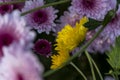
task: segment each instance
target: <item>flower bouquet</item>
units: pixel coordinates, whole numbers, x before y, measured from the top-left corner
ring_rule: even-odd
[[[116,80],[120,80],[120,22],[120,0],[0,0],[0,80],[62,80]]]

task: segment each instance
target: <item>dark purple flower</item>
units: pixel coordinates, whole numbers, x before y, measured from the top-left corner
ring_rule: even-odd
[[[21,11],[25,4],[25,2],[20,3],[14,4],[13,3],[13,8],[14,10],[17,9]]]
[[[0,14],[5,15],[3,14],[8,13],[12,12],[13,8],[13,5],[0,5]]]
[[[48,40],[43,39],[39,39],[35,44],[34,46],[34,50],[38,53],[45,56],[50,56],[51,49],[51,45],[50,42],[46,41]]]
[[[0,5],[0,14],[5,15],[3,14],[8,13],[12,12],[12,11],[17,9],[21,11],[25,4],[25,2],[21,2],[19,3],[8,5],[9,4],[5,5]],[[0,0],[1,3],[8,2],[15,1],[17,0]],[[22,0],[18,0],[16,1],[20,1]]]

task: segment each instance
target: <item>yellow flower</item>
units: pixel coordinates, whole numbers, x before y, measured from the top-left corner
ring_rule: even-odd
[[[83,17],[78,24],[77,22],[75,27],[70,26],[69,24],[64,27],[59,33],[58,31],[58,35],[56,40],[57,44],[55,45],[58,46],[54,49],[57,50],[58,50],[58,51],[62,49],[62,50],[66,50],[70,52],[71,51],[76,47],[80,44],[79,43],[83,41],[86,35],[88,29],[83,26],[88,20],[88,18],[84,17]]]
[[[83,41],[87,32],[87,27],[86,29],[83,25],[89,20],[85,17],[83,17],[78,24],[77,22],[75,27],[69,26],[71,25],[66,25],[59,33],[58,31],[58,35],[56,40],[57,44],[55,45],[58,46],[54,49],[58,51],[58,54],[56,55],[51,56],[52,60],[52,64],[51,69],[54,69],[63,67],[65,62],[70,58],[69,52],[73,50],[73,49],[79,45],[79,43]]]
[[[51,56],[52,60],[52,64],[51,69],[54,69],[63,67],[63,65],[70,57],[69,52],[65,51],[59,51],[57,55],[55,55]]]

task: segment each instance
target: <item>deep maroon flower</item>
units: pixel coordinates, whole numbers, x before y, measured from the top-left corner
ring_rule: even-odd
[[[14,10],[17,9],[21,11],[25,4],[25,2],[20,3],[14,4],[13,3],[13,8]]]
[[[51,45],[50,42],[46,41],[48,40],[43,39],[39,39],[35,44],[34,46],[34,50],[38,53],[45,56],[50,56],[51,49]]]
[[[21,11],[22,9],[25,5],[25,4],[24,0],[16,0],[19,1],[24,1],[19,3],[13,4],[13,10],[17,9]],[[15,0],[10,0],[12,1],[17,1]],[[9,0],[8,0],[8,1],[9,1]]]
[[[5,15],[3,14],[8,13],[12,12],[13,8],[13,5],[0,5],[0,14]]]
[[[10,4],[4,5],[0,5],[0,14],[4,15],[6,13],[11,13],[12,11],[17,9],[21,11],[25,4],[25,2],[21,2],[19,3],[12,4],[8,5]],[[8,2],[15,1],[17,0],[0,0],[1,3]],[[22,0],[18,0],[16,1],[20,1]]]

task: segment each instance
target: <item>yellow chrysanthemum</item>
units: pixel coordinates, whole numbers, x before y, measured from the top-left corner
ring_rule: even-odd
[[[87,30],[88,29],[83,26],[88,20],[85,16],[84,18],[82,18],[78,24],[77,22],[75,27],[69,26],[71,25],[67,25],[61,30],[63,31],[58,32],[58,35],[56,40],[57,44],[56,43],[57,48],[56,46],[55,50],[58,50],[58,54],[56,55],[51,56],[52,60],[52,64],[51,69],[54,69],[63,67],[63,65],[70,57],[69,52],[73,50],[73,49],[79,45],[79,43],[83,41],[85,37]]]
[[[57,53],[59,54],[51,56],[52,60],[52,64],[51,69],[61,68],[63,66],[63,62],[64,64],[70,57],[69,52],[65,51],[61,51],[59,52]]]
[[[88,18],[84,17],[83,17],[78,24],[77,22],[75,27],[69,26],[71,25],[66,25],[59,33],[58,31],[58,35],[56,40],[57,44],[56,43],[57,48],[56,46],[55,50],[59,50],[58,51],[62,49],[63,50],[71,51],[76,47],[80,44],[79,43],[83,41],[87,32],[88,29],[83,26],[88,20]]]

